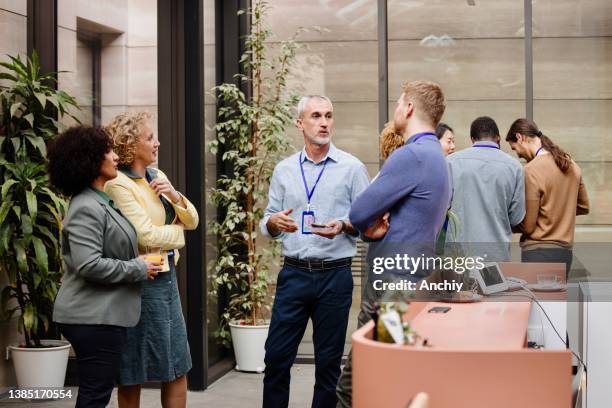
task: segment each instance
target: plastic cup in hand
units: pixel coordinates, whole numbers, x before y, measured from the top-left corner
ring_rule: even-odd
[[[163,256],[161,253],[159,248],[154,249],[152,248],[147,247],[146,250],[145,258],[146,260],[154,262],[160,265],[163,263]]]

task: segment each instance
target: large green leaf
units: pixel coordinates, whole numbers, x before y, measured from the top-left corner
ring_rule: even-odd
[[[35,93],[36,98],[37,98],[41,105],[43,110],[45,109],[46,105],[46,97],[44,93]]]
[[[21,229],[23,234],[25,238],[29,240],[33,232],[33,229],[32,220],[30,216],[24,213],[21,217]]]
[[[26,305],[26,306],[22,316],[23,318],[23,323],[24,327],[27,331],[34,330],[34,329],[37,324],[37,320],[34,308],[34,306],[30,303]]]
[[[27,136],[28,141],[37,149],[38,149],[40,153],[44,156],[46,156],[46,145],[42,137],[38,136]]]
[[[37,263],[39,267],[45,274],[48,273],[48,257],[47,250],[42,240],[37,237],[32,237],[32,243],[34,247],[36,259]],[[36,277],[37,275],[33,275]]]
[[[15,253],[17,264],[21,273],[27,273],[28,268],[26,251],[22,241],[18,239],[14,244]]]
[[[15,117],[18,109],[23,105],[21,102],[17,102],[13,104],[12,104],[10,108],[10,114],[11,118]]]
[[[9,81],[18,82],[18,79],[14,76],[7,73],[0,73],[0,79],[9,80]]]
[[[35,194],[31,191],[26,191],[26,198],[28,210],[32,221],[35,221],[37,216],[37,199]]]
[[[17,152],[20,150],[21,144],[21,139],[18,137],[12,137],[11,140],[12,143],[14,148],[14,151]]]
[[[34,126],[34,117],[33,113],[26,114],[23,118],[29,123],[31,128],[35,127]]]
[[[6,223],[4,224],[0,224],[0,257],[6,252],[8,252],[10,248],[10,244],[13,238],[14,225],[10,223]]]
[[[53,248],[56,253],[59,252],[59,243],[58,245],[59,237],[57,236],[52,234],[49,229],[45,226],[39,224],[35,224],[34,228],[38,233],[43,235],[47,238],[49,243],[53,246]],[[0,228],[0,234],[2,230]]]
[[[1,197],[3,201],[6,199],[7,194],[13,185],[18,184],[18,181],[13,179],[9,179],[2,185],[1,190]]]
[[[3,198],[3,202],[0,206],[0,224],[1,226],[5,219],[13,204],[13,202],[11,201],[5,201]]]

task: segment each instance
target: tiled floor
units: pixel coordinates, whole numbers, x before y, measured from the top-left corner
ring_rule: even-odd
[[[242,373],[231,371],[203,392],[189,392],[188,399],[188,407],[217,408],[261,408],[263,386],[262,385],[263,375]],[[292,370],[291,392],[289,408],[305,408],[311,406],[314,381],[314,365],[295,365]],[[22,401],[9,401],[5,398],[0,401],[0,407],[5,408],[68,408],[74,407],[74,401],[61,401],[29,403]],[[159,399],[159,389],[145,389],[142,394],[141,407],[146,408],[154,408],[161,407]],[[115,391],[108,407],[117,408]]]

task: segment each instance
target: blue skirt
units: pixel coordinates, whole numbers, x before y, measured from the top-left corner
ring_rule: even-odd
[[[119,385],[128,385],[141,384],[151,381],[169,382],[185,374],[191,369],[192,365],[185,322],[182,313],[174,265],[171,260],[170,265],[170,271],[159,273],[155,279],[144,281],[142,289],[142,301],[140,321],[136,326],[127,329],[126,348],[122,356]]]

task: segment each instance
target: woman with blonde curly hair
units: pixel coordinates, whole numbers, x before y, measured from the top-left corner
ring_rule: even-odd
[[[380,138],[380,156],[382,160],[386,160],[394,151],[405,144],[403,136],[395,131],[394,124],[391,120],[391,122],[386,123],[384,128],[381,133]]]
[[[186,373],[191,369],[192,365],[184,319],[180,305],[175,266],[178,260],[178,249],[184,247],[184,229],[196,229],[199,220],[197,210],[182,194],[176,191],[164,173],[150,166],[156,162],[160,144],[154,134],[150,125],[151,115],[145,112],[126,112],[115,117],[106,128],[114,141],[114,148],[119,157],[119,175],[105,185],[105,191],[114,201],[122,213],[134,226],[137,233],[140,253],[155,252],[160,254],[163,261],[162,271],[155,280],[143,283],[142,294],[142,310],[139,323],[127,331],[127,350],[122,356],[119,380],[118,402],[120,407],[138,407],[140,403],[140,390],[143,383],[153,381],[161,382],[161,399],[163,407],[185,407],[187,391]]]

